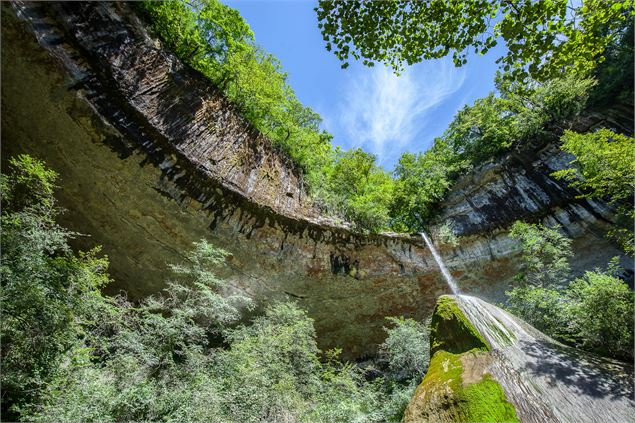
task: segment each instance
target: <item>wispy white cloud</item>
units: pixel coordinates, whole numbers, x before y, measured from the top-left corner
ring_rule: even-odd
[[[410,68],[398,77],[390,70],[381,66],[370,69],[366,68],[360,69],[350,75],[342,99],[337,120],[349,138],[350,144],[356,147],[360,146],[378,156],[380,163],[384,163],[391,157],[407,148],[426,124],[430,112],[452,94],[461,88],[465,78],[464,72],[455,68],[449,60],[440,60],[432,62],[426,62]]]

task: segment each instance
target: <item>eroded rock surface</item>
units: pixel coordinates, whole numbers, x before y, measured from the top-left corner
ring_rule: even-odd
[[[518,415],[523,422],[635,422],[635,408],[632,365],[604,358],[560,344],[518,318],[491,304],[472,296],[460,296],[457,302],[467,317],[492,347],[494,359],[488,370],[503,387],[511,403],[515,405]]]
[[[371,354],[383,337],[384,315],[407,315],[421,319],[431,314],[437,296],[449,292],[429,251],[421,245],[420,237],[354,234],[347,226],[321,216],[306,197],[299,172],[239,115],[204,78],[178,61],[151,36],[127,5],[118,3],[15,3],[2,5],[2,137],[3,160],[15,153],[28,153],[43,159],[60,174],[59,203],[68,210],[60,223],[83,234],[74,244],[85,249],[100,244],[110,259],[114,283],[108,288],[112,293],[124,288],[133,299],[161,290],[165,283],[168,263],[178,262],[194,240],[205,238],[231,253],[224,275],[233,289],[251,296],[262,304],[275,300],[295,300],[314,317],[321,347],[343,347],[348,358]],[[488,177],[474,173],[458,184],[441,210],[443,218],[453,220],[462,238],[458,248],[441,246],[440,251],[463,291],[499,301],[518,267],[516,244],[507,237],[507,228],[516,218],[561,222],[573,237],[576,256],[573,267],[578,271],[602,265],[619,252],[604,236],[614,216],[605,204],[575,200],[575,192],[552,180],[542,169],[517,176],[509,158],[484,170]],[[560,163],[545,148],[535,156],[539,163]],[[550,186],[560,194],[544,197],[534,186]]]
[[[498,381],[493,378],[489,370],[495,360],[491,345],[474,326],[459,306],[456,297],[442,296],[437,302],[432,319],[430,339],[430,351],[432,355],[428,369],[423,380],[416,390],[404,414],[404,423],[438,422],[442,423],[465,422],[519,422],[515,407],[509,401],[505,392]]]

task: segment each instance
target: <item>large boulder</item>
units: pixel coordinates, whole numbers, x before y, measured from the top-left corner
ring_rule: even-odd
[[[404,418],[405,423],[436,422],[503,422],[512,421],[533,422],[635,422],[633,394],[633,366],[596,356],[561,344],[543,334],[525,322],[497,307],[475,297],[461,295],[456,297],[443,296],[438,300],[433,321],[437,322],[431,333],[431,345],[434,351],[428,370],[407,408]]]
[[[432,357],[425,377],[417,389],[405,413],[404,421],[409,423],[432,422],[506,422],[519,421],[514,407],[508,400],[501,386],[488,371],[493,359],[490,345],[477,330],[460,308],[455,297],[441,296],[437,302],[432,319],[431,326],[430,346]]]

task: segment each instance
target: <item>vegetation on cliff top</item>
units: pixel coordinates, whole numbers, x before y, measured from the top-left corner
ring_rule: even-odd
[[[615,67],[633,52],[622,46],[632,44],[632,7],[628,1],[614,2],[593,1],[588,5],[571,7],[578,20],[572,20],[563,15],[567,1],[512,4],[500,1],[479,8],[466,1],[419,3],[414,9],[401,2],[321,2],[317,10],[328,48],[336,46],[336,54],[345,61],[349,55],[401,65],[432,57],[442,57],[453,51],[457,65],[464,62],[466,49],[470,47],[483,54],[498,41],[492,34],[484,41],[479,39],[489,25],[509,46],[508,54],[501,59],[506,72],[498,76],[497,91],[460,110],[444,134],[424,153],[404,153],[392,176],[376,164],[376,158],[360,149],[346,151],[331,148],[331,135],[320,129],[321,117],[297,100],[279,61],[256,44],[253,33],[237,11],[215,0],[173,0],[163,2],[145,1],[134,4],[161,38],[182,60],[207,77],[237,106],[242,114],[302,168],[311,196],[326,211],[355,223],[359,229],[374,231],[390,229],[402,232],[421,230],[458,175],[531,140],[559,133],[585,106],[590,94],[594,105],[601,103],[609,91],[616,96],[632,90],[632,77]],[[386,30],[381,36],[376,32],[375,19],[381,17]],[[597,88],[593,76],[607,86]],[[527,24],[532,37],[525,40]],[[444,14],[446,6],[457,13]],[[497,22],[492,14],[500,13],[502,18]],[[404,40],[401,29],[411,36]],[[606,56],[608,60],[597,68]]]

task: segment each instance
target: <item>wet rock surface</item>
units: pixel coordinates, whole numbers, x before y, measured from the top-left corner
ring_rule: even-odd
[[[347,358],[371,354],[383,337],[384,316],[406,315],[419,319],[429,316],[439,295],[449,292],[429,251],[423,247],[419,236],[367,235],[353,233],[346,225],[321,216],[306,197],[299,172],[204,79],[161,47],[125,3],[18,3],[2,3],[2,133],[3,163],[11,154],[28,153],[43,159],[60,174],[59,203],[67,209],[60,223],[86,235],[76,238],[75,247],[86,249],[100,244],[110,259],[113,279],[109,292],[127,291],[133,299],[161,290],[168,276],[166,264],[180,261],[192,242],[205,238],[231,253],[224,273],[233,290],[243,292],[263,304],[276,300],[296,300],[314,319],[322,348],[343,347]],[[574,192],[549,179],[540,163],[556,168],[562,160],[549,147],[536,153],[536,170],[515,176],[512,158],[503,161],[462,179],[442,206],[441,219],[453,220],[462,239],[458,247],[439,246],[440,252],[462,290],[497,302],[518,269],[517,246],[507,235],[507,227],[518,218],[561,222],[574,239],[574,269],[578,272],[604,264],[619,251],[603,237],[614,216],[605,204],[578,201]],[[554,194],[545,196],[533,187],[553,186]]]
[[[515,408],[509,401],[505,392],[498,381],[491,376],[490,369],[495,359],[490,344],[475,327],[467,317],[458,303],[462,297],[450,296],[443,296],[438,299],[432,318],[430,338],[430,351],[432,355],[425,377],[417,388],[404,413],[404,423],[440,422],[444,423],[463,422],[519,422]]]
[[[453,351],[438,348],[430,361],[430,368],[407,408],[404,419],[408,423],[433,422],[494,421],[551,422],[635,422],[633,392],[632,365],[598,357],[592,354],[563,345],[546,336],[525,322],[497,307],[475,297],[460,295],[441,297],[435,311],[444,314],[443,319],[450,313],[456,319],[469,321],[469,325],[454,325],[451,331],[431,333],[431,345],[452,346]],[[478,343],[466,344],[458,349],[449,341],[463,337],[472,338],[474,329],[487,341],[487,346]],[[470,389],[478,391],[478,395],[470,395]]]
[[[492,347],[493,360],[487,369],[502,386],[509,400],[515,406],[519,419],[524,422],[635,422],[634,407],[633,369],[631,365],[603,358],[560,344],[540,332],[525,322],[497,307],[477,298],[469,296],[459,296],[456,301],[471,322]]]

